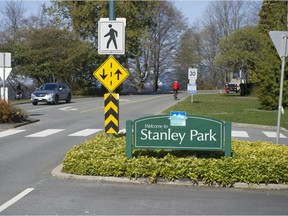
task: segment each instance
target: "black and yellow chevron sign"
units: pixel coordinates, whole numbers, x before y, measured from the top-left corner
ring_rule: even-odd
[[[108,94],[104,94],[104,109],[105,121],[104,119],[105,132],[108,134],[117,134],[119,130],[119,94],[113,93],[106,93]]]

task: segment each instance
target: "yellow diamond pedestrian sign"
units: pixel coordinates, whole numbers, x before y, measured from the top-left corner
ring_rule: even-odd
[[[97,78],[106,88],[109,92],[113,92],[129,75],[129,72],[112,56],[110,56],[99,68],[95,70],[93,74],[95,78]]]

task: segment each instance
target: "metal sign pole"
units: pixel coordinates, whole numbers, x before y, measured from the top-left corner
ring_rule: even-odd
[[[5,93],[6,95],[5,88],[5,53],[3,53],[3,99],[5,102],[6,98]]]
[[[283,35],[282,42],[283,49],[281,58],[282,62],[281,71],[280,88],[279,98],[278,109],[278,115],[277,126],[277,130],[276,143],[279,144],[280,127],[281,117],[282,106],[283,88],[284,77],[285,61],[286,51],[287,35]]]
[[[115,0],[109,0],[109,20],[116,20],[115,9]],[[106,134],[107,137],[111,137],[111,134],[107,133],[108,132],[105,128]],[[113,91],[111,92],[109,89],[108,92],[112,97]],[[119,110],[119,101],[117,105],[117,110]],[[119,119],[119,114],[118,112],[118,116],[117,119],[118,117],[117,122]],[[117,130],[116,133],[118,133],[119,129],[115,129]],[[105,121],[106,122],[106,118],[104,115]],[[119,123],[118,121],[118,125],[119,127]],[[105,111],[105,106],[104,109]],[[106,128],[106,123],[105,125]]]
[[[116,20],[115,9],[115,0],[109,0],[109,20]]]

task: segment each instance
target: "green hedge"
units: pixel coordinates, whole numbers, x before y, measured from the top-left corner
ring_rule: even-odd
[[[107,138],[105,133],[101,133],[94,138],[74,147],[67,154],[63,162],[63,172],[80,175],[105,176],[125,177],[134,178],[148,177],[152,183],[157,181],[157,178],[172,180],[188,179],[196,183],[200,181],[208,185],[213,185],[232,186],[235,182],[254,183],[281,183],[288,184],[288,147],[265,142],[250,142],[246,141],[232,140],[232,151],[233,157],[229,158],[225,158],[223,154],[206,152],[184,151],[165,151],[161,150],[153,151],[134,151],[132,159],[127,159],[125,153],[126,140],[125,137],[111,137]]]

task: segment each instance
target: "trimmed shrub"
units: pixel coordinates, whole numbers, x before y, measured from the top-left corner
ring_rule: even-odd
[[[24,121],[27,119],[27,114],[22,111],[21,109],[17,108],[10,103],[0,99],[0,124],[9,123],[16,123]]]
[[[232,140],[232,151],[233,157],[227,158],[215,153],[188,151],[165,151],[161,150],[151,151],[147,151],[134,150],[132,159],[127,159],[125,153],[126,141],[125,137],[108,137],[103,133],[98,135],[94,138],[74,147],[67,154],[63,162],[63,172],[80,175],[108,176],[136,178],[147,177],[152,183],[157,181],[157,177],[169,180],[188,179],[195,183],[200,180],[205,184],[210,185],[232,186],[235,182],[254,183],[288,183],[288,147],[265,142],[253,142]]]
[[[240,95],[242,96],[246,96],[250,95],[253,89],[253,85],[250,83],[241,83],[240,86]]]

